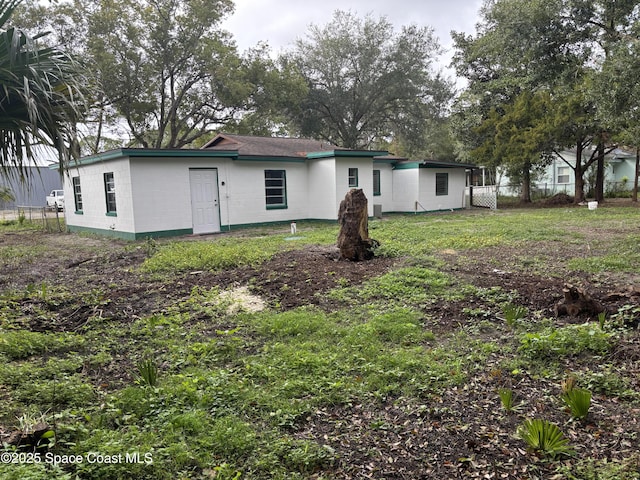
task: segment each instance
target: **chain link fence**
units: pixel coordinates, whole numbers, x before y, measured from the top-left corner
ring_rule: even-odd
[[[65,232],[66,228],[63,215],[56,208],[37,206],[16,206],[13,210],[3,210],[0,215],[0,219],[6,221],[15,221],[21,224],[28,223],[45,231],[51,233]]]

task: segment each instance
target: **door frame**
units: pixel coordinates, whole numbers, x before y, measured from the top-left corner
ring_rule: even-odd
[[[199,167],[197,168],[189,168],[189,179],[192,222],[192,228],[193,234],[199,235],[204,234],[217,233],[221,232],[221,217],[219,184],[218,167]],[[215,174],[213,197],[213,207],[215,210],[215,220],[218,220],[212,224],[214,228],[201,231],[196,231],[195,218],[196,218],[194,209],[193,192],[193,182],[191,173],[196,171],[209,171]]]

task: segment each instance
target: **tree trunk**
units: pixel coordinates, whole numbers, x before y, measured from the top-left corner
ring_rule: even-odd
[[[368,231],[368,202],[366,197],[361,189],[352,189],[346,195],[339,208],[338,220],[340,227],[337,243],[340,253],[341,259],[356,261],[369,260],[374,257],[374,248],[380,244],[376,241],[369,238]]]
[[[632,198],[633,203],[638,201],[638,177],[640,174],[640,147],[639,145],[636,149],[636,158],[635,167],[634,184]]]
[[[576,154],[576,159],[574,171],[575,190],[574,199],[574,203],[578,204],[584,202],[585,198],[584,191],[584,175],[582,161],[582,143],[578,140]]]
[[[526,161],[522,173],[523,174],[522,181],[522,188],[520,198],[521,203],[531,203],[531,172],[530,174],[531,163],[528,161]]]
[[[596,177],[595,200],[600,203],[604,202],[604,175],[605,153],[605,146],[603,142],[599,142],[597,146],[597,156],[598,154],[597,162]]]

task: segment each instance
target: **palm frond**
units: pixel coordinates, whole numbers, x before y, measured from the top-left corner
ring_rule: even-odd
[[[0,0],[0,175],[24,180],[28,175],[28,164],[42,154],[41,146],[53,148],[57,153],[60,170],[77,154],[77,142],[76,123],[80,120],[84,103],[77,79],[78,70],[74,61],[59,49],[38,45],[44,33],[31,37],[21,30],[5,26],[20,0]]]

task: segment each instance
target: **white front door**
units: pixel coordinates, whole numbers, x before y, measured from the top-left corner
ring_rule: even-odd
[[[220,216],[219,203],[218,180],[217,169],[189,169],[190,181],[192,212],[193,233],[197,234],[220,232]]]

